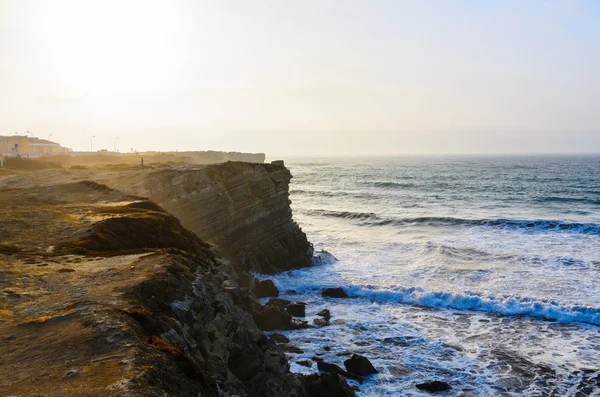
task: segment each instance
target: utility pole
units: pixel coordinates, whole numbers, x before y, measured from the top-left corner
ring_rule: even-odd
[[[90,151],[93,152],[93,138],[95,138],[95,135],[92,135],[90,138]]]
[[[120,137],[115,137],[114,140],[114,151],[117,152],[117,141],[119,138]]]

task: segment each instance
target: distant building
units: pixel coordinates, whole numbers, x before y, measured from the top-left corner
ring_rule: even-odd
[[[0,136],[0,154],[7,156],[15,156],[19,155],[29,157],[36,157],[54,155],[65,154],[70,152],[73,150],[62,146],[58,143],[43,139],[25,136],[14,135],[12,136]]]

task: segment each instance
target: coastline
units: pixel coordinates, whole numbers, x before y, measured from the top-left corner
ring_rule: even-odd
[[[53,169],[4,177],[0,197],[4,201],[0,250],[1,297],[0,336],[4,341],[0,364],[4,376],[0,392],[8,394],[136,396],[189,395],[291,396],[354,395],[354,391],[339,374],[303,375],[292,374],[284,351],[290,346],[268,339],[257,325],[260,319],[285,318],[286,324],[304,324],[292,318],[285,307],[259,304],[254,293],[258,284],[249,271],[264,270],[267,274],[307,265],[313,248],[292,218],[289,203],[289,171],[283,166],[264,164],[226,163],[212,166],[165,166],[143,171],[152,177],[135,170]],[[206,244],[185,221],[185,212],[195,208],[210,208],[198,224],[216,217],[225,228],[212,236],[219,246]],[[167,196],[157,204],[136,194],[116,190],[114,185],[144,187],[160,197],[157,186],[168,189],[175,180],[174,173],[182,177],[180,195]],[[186,183],[206,182],[193,194]],[[178,219],[162,207],[178,210]],[[261,249],[247,251],[247,245],[257,245]],[[132,184],[138,174],[140,185]]]

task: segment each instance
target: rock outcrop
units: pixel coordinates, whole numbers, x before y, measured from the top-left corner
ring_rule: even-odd
[[[214,250],[156,204],[91,182],[80,182],[64,185],[25,189],[4,189],[0,191],[0,216],[8,231],[3,238],[0,259],[0,368],[2,395],[84,396],[249,396],[312,397],[324,395],[353,396],[354,392],[342,378],[325,375],[306,377],[290,373],[285,354],[259,330],[252,314],[258,304],[250,290],[239,286],[237,274],[228,262],[220,259]]]
[[[312,264],[313,248],[305,234],[293,219],[289,196],[289,185],[292,175],[285,166],[279,165],[235,162],[211,165],[178,165],[166,164],[149,166],[142,170],[138,167],[119,165],[91,168],[81,167],[61,170],[51,169],[30,173],[25,177],[19,174],[0,175],[0,184],[7,187],[24,187],[53,185],[76,181],[92,180],[131,195],[147,197],[178,218],[184,226],[206,242],[217,245],[222,256],[231,261],[239,271],[255,271],[263,273],[275,273]]]
[[[288,169],[283,166],[234,162],[201,167],[187,166],[170,167],[148,171],[137,184],[129,185],[114,181],[114,186],[125,192],[148,197],[175,215],[191,230],[203,240],[217,245],[222,255],[242,269],[266,273],[275,273],[294,268],[309,266],[312,262],[313,249],[306,236],[292,218],[289,196],[289,183],[292,177]]]

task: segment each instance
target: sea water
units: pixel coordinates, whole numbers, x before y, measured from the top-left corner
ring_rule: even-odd
[[[600,156],[574,157],[449,157],[319,158],[287,159],[286,164],[294,176],[290,187],[294,217],[319,251],[326,250],[314,267],[286,272],[273,278],[285,299],[307,302],[307,320],[312,321],[324,307],[332,311],[332,325],[286,332],[292,343],[305,352],[292,355],[292,371],[302,373],[316,372],[316,361],[310,369],[294,362],[316,357],[341,366],[351,352],[367,356],[379,371],[360,386],[360,396],[428,395],[415,388],[415,384],[440,379],[452,385],[451,396],[571,396],[600,395]],[[352,296],[347,299],[321,298],[321,290],[327,287],[342,287]]]

